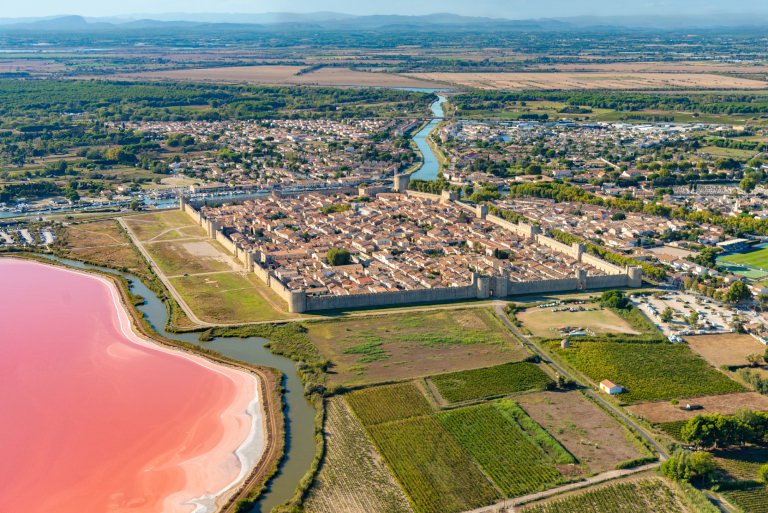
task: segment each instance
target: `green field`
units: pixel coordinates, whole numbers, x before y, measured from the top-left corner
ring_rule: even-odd
[[[443,425],[469,453],[485,473],[507,497],[520,496],[547,488],[561,479],[561,475],[543,451],[531,442],[525,434],[514,424],[507,419],[494,405],[488,404],[440,413],[438,417]]]
[[[768,271],[768,247],[742,253],[730,254],[719,259],[722,261],[732,263],[745,265]]]
[[[551,350],[596,383],[608,379],[625,388],[626,392],[618,396],[622,402],[632,403],[745,391],[744,387],[713,368],[702,358],[694,354],[686,344],[606,342],[572,342],[571,348],[563,349],[557,344],[551,344]]]
[[[513,340],[512,336],[489,308],[479,307],[413,312],[395,312],[385,315],[374,315],[307,324],[308,334],[312,342],[333,365],[328,376],[331,384],[357,385],[408,379],[461,370],[484,367],[523,359],[527,354],[526,350]]]
[[[542,504],[530,506],[523,509],[523,513],[623,513],[634,512],[675,513],[687,511],[673,491],[662,481],[658,479],[645,479],[635,481],[604,486]]]
[[[422,393],[413,383],[402,383],[398,384],[368,388],[353,392],[347,395],[347,402],[365,427],[383,423],[406,419],[413,417],[428,415],[432,413],[432,409]]]
[[[768,271],[762,271],[745,267],[741,265],[723,263],[723,261],[720,261],[719,264],[723,271],[727,273],[739,275],[751,279],[758,280],[767,276],[768,276]]]
[[[677,421],[666,422],[660,423],[655,425],[656,428],[665,433],[669,436],[675,440],[681,441],[681,431],[683,427],[687,424],[688,420],[679,420]]]
[[[552,379],[535,364],[528,362],[515,362],[492,367],[444,374],[430,377],[441,395],[449,402],[456,402],[474,399],[478,399],[517,392],[536,389],[540,390],[553,383]]]
[[[299,316],[287,312],[287,305],[254,275],[238,272],[221,272],[217,273],[170,278],[171,283],[194,312],[204,321],[220,323],[244,323],[285,319]]]
[[[430,415],[411,419],[369,426],[367,431],[410,498],[418,513],[454,513],[490,504],[500,499],[499,494],[472,461],[467,453],[435,417]]]

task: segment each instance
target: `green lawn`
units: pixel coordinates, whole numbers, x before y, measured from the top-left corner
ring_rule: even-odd
[[[768,247],[741,253],[737,253],[723,257],[719,260],[727,262],[746,265],[768,271]]]

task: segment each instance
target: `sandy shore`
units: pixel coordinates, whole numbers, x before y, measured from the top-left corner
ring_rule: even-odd
[[[114,283],[105,278],[88,273],[81,273],[101,281],[109,289],[121,331],[128,340],[145,347],[191,361],[231,380],[237,386],[238,394],[235,400],[221,416],[225,433],[215,449],[190,460],[169,462],[168,465],[175,465],[183,469],[186,481],[183,489],[166,498],[163,503],[163,513],[214,513],[225,500],[240,487],[263,452],[266,444],[266,429],[259,389],[260,383],[257,377],[249,373],[213,363],[204,358],[164,347],[146,339],[134,331],[131,321]],[[237,467],[237,474],[232,478],[232,470]]]

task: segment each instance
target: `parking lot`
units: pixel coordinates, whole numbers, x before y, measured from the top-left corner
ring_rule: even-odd
[[[632,296],[630,298],[634,305],[650,318],[668,338],[677,340],[676,338],[681,335],[724,333],[733,331],[731,325],[737,315],[730,307],[722,305],[713,300],[675,291],[670,291],[656,297],[654,295]],[[746,322],[753,322],[750,317],[754,317],[756,323],[758,318],[756,313],[745,310],[737,313]],[[662,321],[661,316],[666,308],[671,308],[673,316],[669,322]],[[698,315],[698,321],[695,327],[691,326],[688,322],[689,315],[695,311]]]

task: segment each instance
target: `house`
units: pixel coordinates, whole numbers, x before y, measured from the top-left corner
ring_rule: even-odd
[[[600,384],[600,390],[610,395],[622,393],[624,389],[620,386],[616,384],[609,380],[603,380]]]

